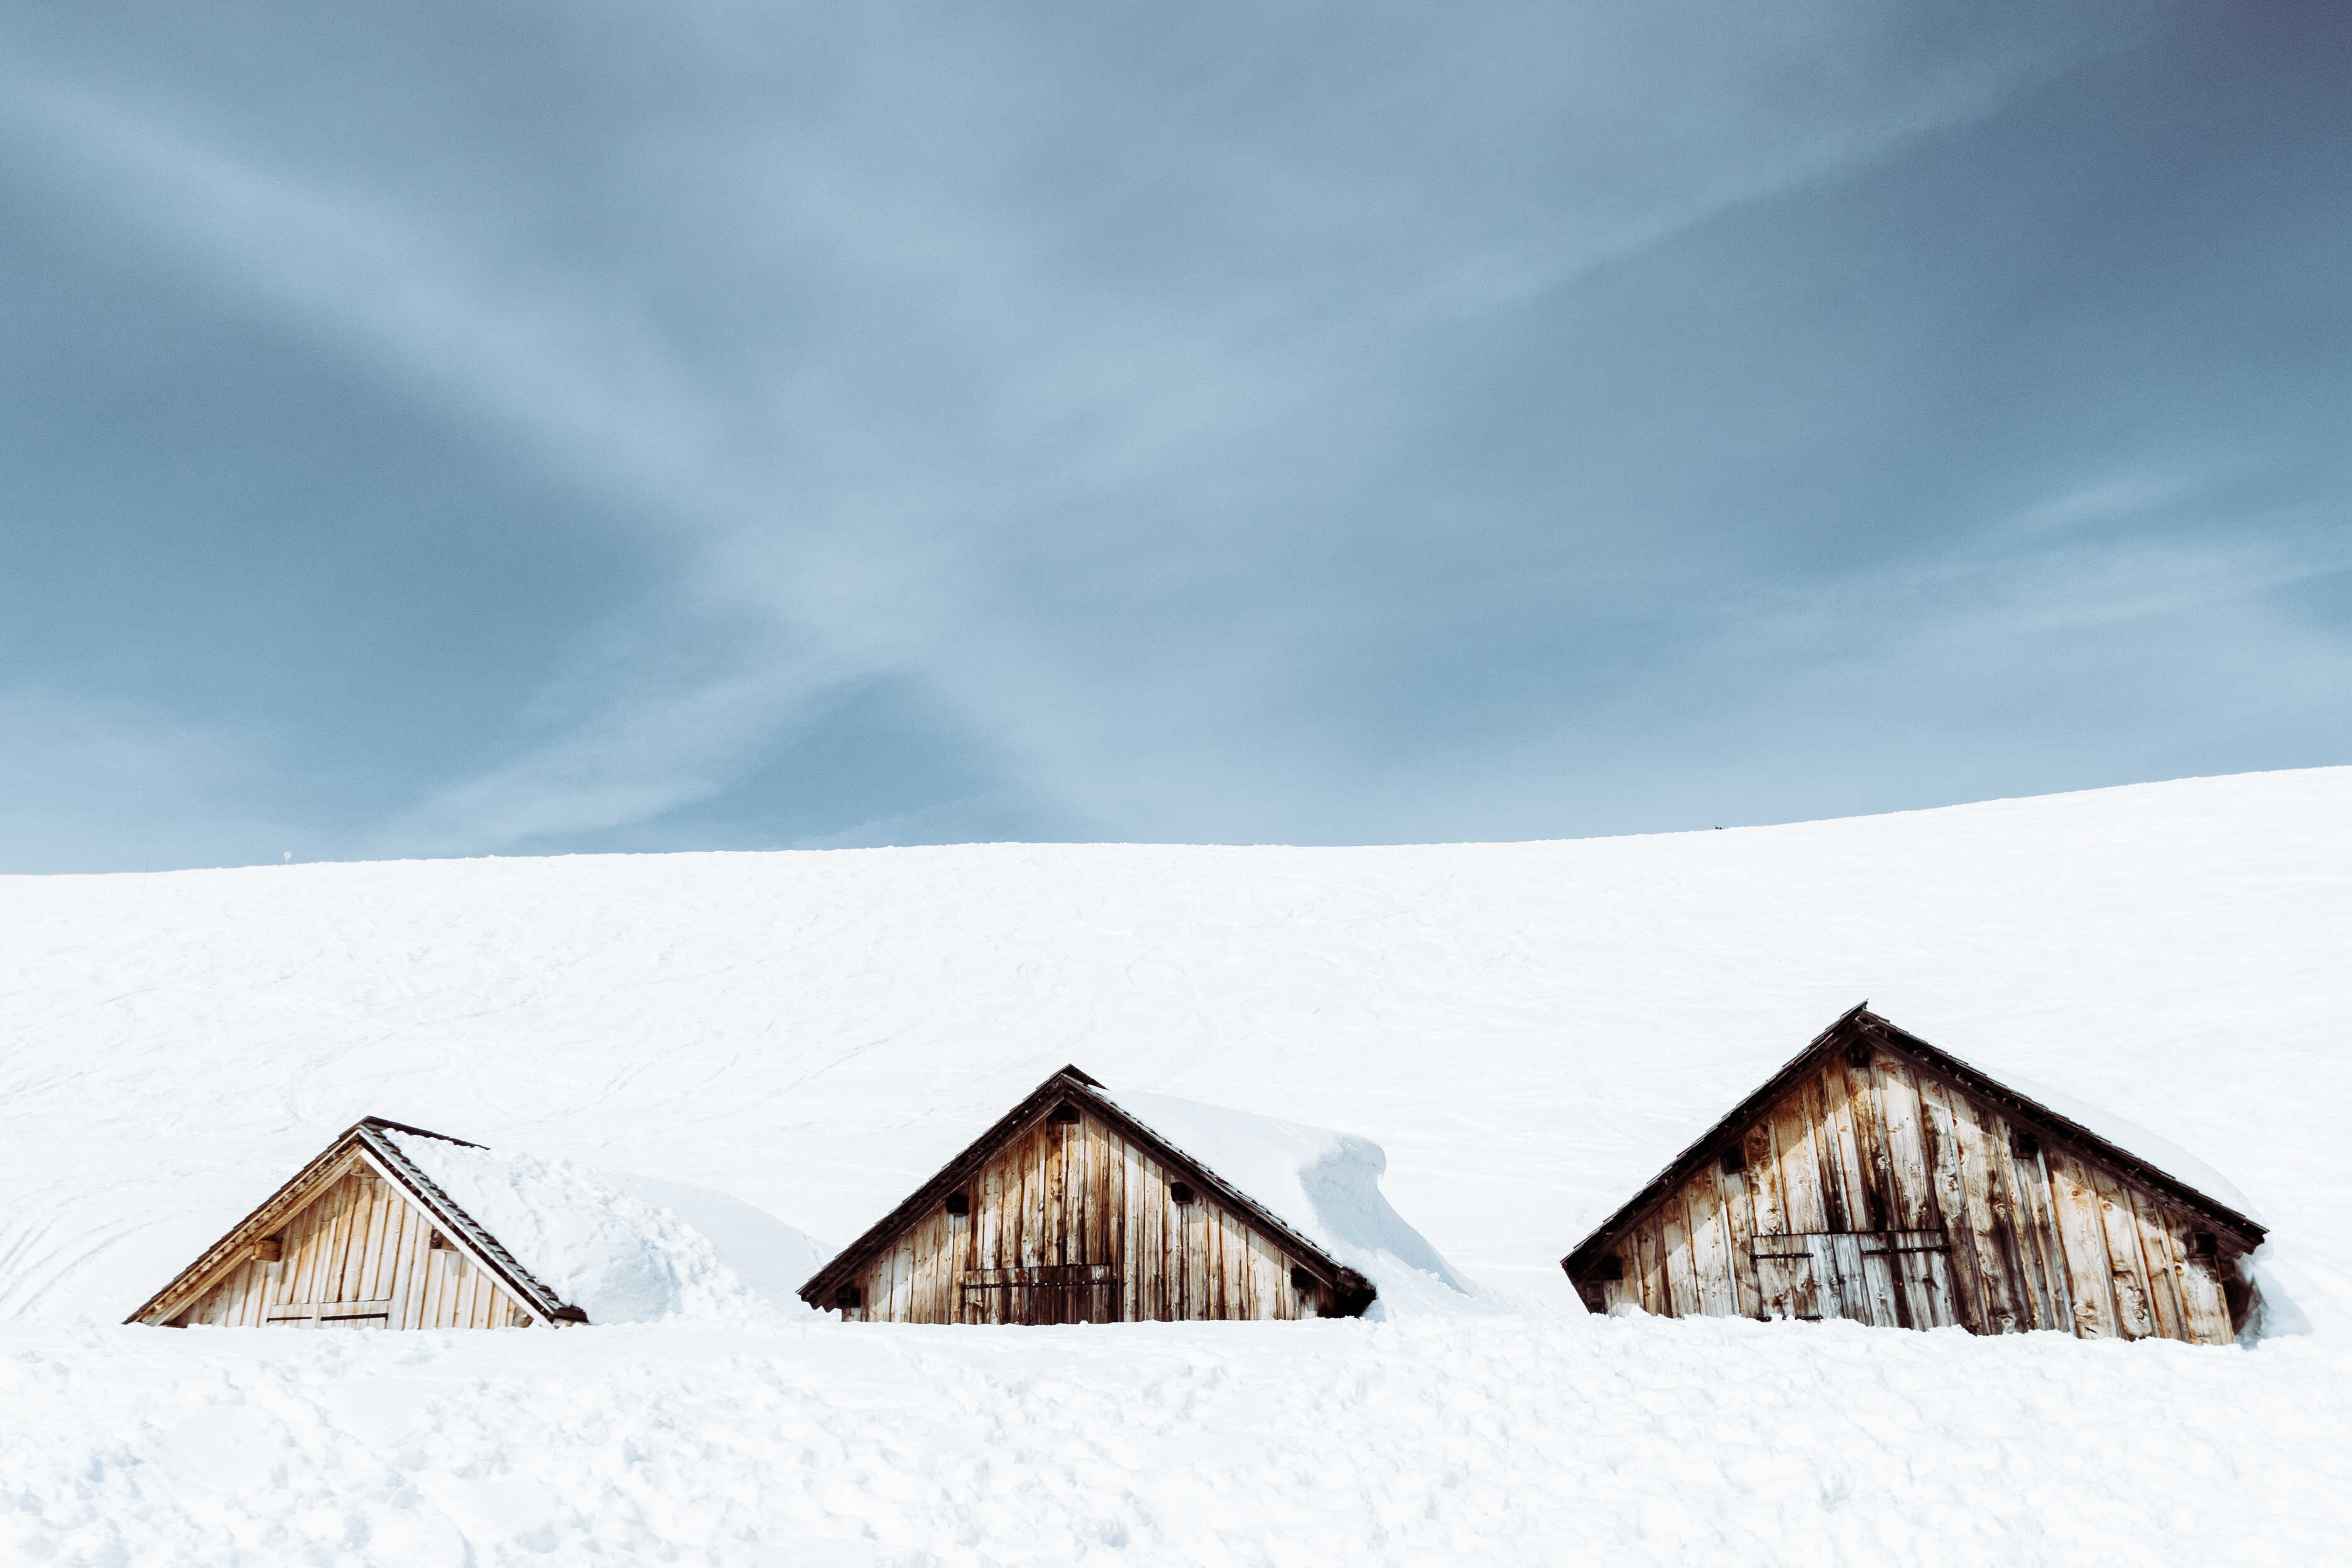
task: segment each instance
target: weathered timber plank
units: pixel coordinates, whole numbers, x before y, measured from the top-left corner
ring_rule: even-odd
[[[365,1175],[365,1214],[356,1269],[347,1275],[348,1291],[352,1299],[372,1300],[387,1298],[388,1291],[382,1289],[391,1262],[385,1254],[389,1219],[388,1205],[391,1197],[387,1184],[379,1181],[370,1170]]]
[[[1926,1115],[1916,1084],[1899,1057],[1877,1051],[1866,1070],[1876,1126],[1876,1151],[1885,1227],[1899,1232],[1943,1232],[1943,1223],[1934,1190],[1927,1143]],[[1906,1327],[1946,1326],[1958,1321],[1948,1262],[1939,1269],[1932,1255],[1906,1251],[1895,1256],[1892,1271]]]
[[[2119,1334],[2129,1340],[2149,1338],[2159,1332],[2151,1281],[2130,1196],[2110,1171],[2100,1165],[2087,1164],[2111,1271],[2111,1285]]]
[[[1735,1310],[1740,1316],[1756,1316],[1761,1313],[1761,1291],[1751,1247],[1757,1233],[1753,1174],[1760,1166],[1748,1158],[1750,1147],[1759,1139],[1769,1151],[1769,1131],[1760,1127],[1750,1130],[1741,1143],[1741,1170],[1722,1175],[1726,1247],[1734,1291]]]
[[[445,1251],[433,1251],[429,1247],[424,1266],[426,1290],[423,1321],[425,1328],[437,1329],[448,1326],[448,1307],[453,1292],[449,1266],[451,1254]]]
[[[1067,1188],[1071,1184],[1069,1135],[1065,1126],[1049,1121],[1043,1143],[1043,1162],[1041,1169],[1041,1232],[1038,1247],[1039,1261],[1049,1264],[1066,1264],[1080,1260],[1070,1253],[1070,1202]]]
[[[345,1276],[353,1242],[353,1236],[362,1205],[356,1175],[346,1177],[336,1188],[337,1207],[331,1222],[331,1236],[322,1251],[320,1291],[313,1299],[323,1303],[346,1300]]]
[[[1780,1150],[1777,1147],[1775,1120],[1769,1113],[1746,1132],[1743,1145],[1747,1160],[1746,1183],[1750,1203],[1750,1240],[1759,1236],[1786,1234],[1790,1230],[1783,1189]]]
[[[1822,1232],[1831,1228],[1827,1205],[1822,1188],[1822,1160],[1815,1143],[1815,1130],[1808,1110],[1814,1098],[1802,1084],[1774,1109],[1769,1118],[1776,1152],[1776,1178],[1782,1203],[1779,1224],[1771,1234],[1791,1235]]]
[[[1182,1316],[1189,1320],[1211,1316],[1210,1255],[1205,1233],[1213,1224],[1207,1199],[1197,1195],[1192,1204],[1178,1205],[1182,1218],[1182,1266],[1185,1283]]]
[[[2185,1257],[2182,1284],[2184,1311],[2192,1342],[2217,1345],[2231,1343],[2235,1338],[2218,1259],[2190,1256]]]
[[[1662,1242],[1662,1216],[1654,1210],[1640,1221],[1624,1242],[1629,1250],[1622,1255],[1626,1268],[1634,1271],[1639,1282],[1639,1300],[1643,1311],[1656,1317],[1669,1314],[1671,1304],[1664,1276]]]
[[[2045,1150],[2044,1165],[2050,1175],[2055,1229],[2064,1258],[2064,1275],[2072,1301],[2075,1332],[2082,1337],[2116,1337],[2120,1331],[2112,1295],[2111,1268],[2095,1195],[2088,1174],[2077,1160],[2062,1150]]]
[[[1129,1264],[1136,1278],[1137,1320],[1169,1321],[1174,1314],[1169,1299],[1167,1258],[1167,1196],[1157,1162],[1138,1150],[1134,1156],[1131,1205],[1135,1216]]]
[[[1681,1192],[1670,1193],[1661,1206],[1661,1262],[1666,1284],[1667,1315],[1679,1318],[1696,1314],[1699,1299],[1693,1256],[1687,1205]]]
[[[1997,1178],[2008,1207],[2011,1239],[2034,1328],[2073,1333],[2075,1326],[2048,1176],[2041,1154],[2016,1152],[2017,1130],[2003,1117],[1988,1110],[1982,1112],[1988,1131],[1997,1142]]]
[[[416,1262],[423,1250],[424,1218],[403,1195],[396,1195],[393,1207],[392,1259],[389,1274],[382,1288],[394,1302],[390,1321],[394,1328],[412,1331],[420,1326],[419,1307],[415,1287]]]
[[[1868,1068],[1848,1070],[1842,1058],[1833,1055],[1825,1061],[1822,1077],[1846,1220],[1843,1229],[1857,1232],[1875,1231],[1886,1227],[1875,1156],[1881,1152],[1870,1101]]]
[[[385,1184],[375,1178],[372,1171],[362,1173],[365,1199],[362,1221],[354,1229],[355,1266],[346,1268],[345,1289],[351,1299],[370,1300],[382,1300],[382,1293],[373,1287],[381,1270],[387,1203],[391,1195]]]
[[[1879,1053],[1874,1059],[1873,1076],[1887,1158],[1891,1204],[1888,1228],[1912,1231],[1945,1228],[1945,1221],[1937,1193],[1929,1142],[1932,1136],[1918,1085],[1904,1061],[1891,1053]]]
[[[1107,1222],[1108,1257],[1118,1272],[1118,1313],[1121,1321],[1133,1321],[1139,1318],[1135,1271],[1131,1260],[1131,1234],[1136,1216],[1132,1200],[1133,1173],[1131,1152],[1123,1138],[1107,1128],[1103,1133],[1106,1176],[1104,1201]]]
[[[327,1258],[331,1256],[334,1217],[342,1198],[339,1182],[328,1187],[304,1215],[309,1223],[303,1226],[300,1238],[299,1267],[289,1287],[289,1298],[294,1301],[317,1301],[326,1289]]]
[[[1688,1214],[1695,1310],[1701,1315],[1735,1316],[1738,1310],[1717,1163],[1710,1162],[1685,1187],[1684,1194]]]
[[[1843,1068],[1848,1115],[1853,1125],[1857,1168],[1861,1184],[1861,1208],[1853,1228],[1862,1231],[1876,1231],[1895,1228],[1891,1152],[1887,1133],[1881,1119],[1878,1094],[1878,1076],[1873,1058],[1855,1067],[1832,1058],[1832,1072]]]
[[[1856,1237],[1848,1230],[1809,1238],[1813,1247],[1821,1315],[1869,1323],[1877,1321]]]
[[[1848,1174],[1853,1163],[1850,1120],[1844,1115],[1842,1101],[1842,1075],[1832,1068],[1816,1074],[1804,1085],[1808,1116],[1812,1125],[1814,1145],[1819,1159],[1821,1191],[1830,1232],[1841,1232],[1854,1229],[1859,1207],[1853,1194],[1859,1178]],[[1837,1081],[1836,1090],[1832,1086],[1832,1074]]]
[[[1995,1307],[1995,1284],[1986,1277],[1984,1249],[1990,1238],[1990,1208],[1980,1169],[1971,1172],[1969,1133],[1943,1084],[1923,1074],[1917,1076],[1923,1115],[1923,1134],[1937,1196],[1937,1206],[1952,1246],[1951,1266],[1958,1321],[1978,1334],[1999,1332],[2014,1324],[2013,1310],[2006,1326],[2000,1320],[2000,1308]]]
[[[2126,1188],[2148,1270],[2150,1297],[2159,1335],[2177,1340],[2187,1340],[2189,1336],[2180,1295],[2181,1255],[2179,1237],[2188,1227],[2165,1203],[2140,1188]]]
[[[1813,1319],[1821,1315],[1814,1300],[1815,1276],[1810,1240],[1782,1235],[1759,1237],[1753,1247],[1763,1301],[1762,1315],[1772,1320]]]

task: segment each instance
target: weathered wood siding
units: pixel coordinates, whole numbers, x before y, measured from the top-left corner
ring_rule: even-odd
[[[1595,1311],[1630,1304],[1653,1314],[1848,1320],[1907,1329],[1958,1325],[1983,1334],[2060,1329],[2085,1337],[2166,1337],[2202,1343],[2229,1343],[2234,1333],[2223,1281],[2228,1258],[2200,1254],[2193,1238],[2210,1228],[2187,1210],[2099,1164],[2052,1145],[1992,1106],[1891,1051],[1832,1052],[1704,1165],[1612,1238],[1615,1258],[1584,1265],[1578,1288]]]
[[[1201,1191],[1179,1204],[1172,1190],[1182,1178],[1089,1112],[1072,1123],[1045,1120],[1012,1140],[980,1168],[963,1190],[970,1212],[959,1215],[940,1205],[870,1261],[856,1278],[857,1305],[844,1308],[845,1319],[942,1324],[1305,1318],[1318,1315],[1318,1292],[1294,1285],[1290,1260],[1244,1219]]]
[[[324,1179],[322,1191],[275,1232],[281,1256],[268,1262],[247,1253],[172,1321],[176,1325],[322,1328],[490,1328],[528,1325],[531,1318],[494,1279],[454,1247],[434,1247],[431,1219],[355,1151]]]

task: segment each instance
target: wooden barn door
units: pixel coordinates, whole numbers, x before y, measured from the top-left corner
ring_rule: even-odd
[[[1753,1249],[1766,1318],[1845,1319],[1880,1326],[1926,1329],[1960,1324],[1952,1279],[1949,1238],[1941,1231],[1884,1231],[1857,1233],[1820,1233],[1758,1237]]]
[[[1033,1325],[1115,1322],[1120,1321],[1120,1282],[1114,1269],[1106,1265],[1044,1265],[1032,1267],[968,1271],[963,1279],[963,1322]]]

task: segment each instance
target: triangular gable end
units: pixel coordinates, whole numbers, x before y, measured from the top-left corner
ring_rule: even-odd
[[[1370,1282],[1118,1104],[1097,1079],[1072,1065],[1052,1075],[915,1192],[827,1263],[798,1292],[812,1307],[844,1310],[845,1316],[924,1321],[1101,1321],[1113,1317],[1359,1316],[1377,1294]],[[1099,1162],[1116,1169],[1032,1173],[1038,1188],[1019,1201],[1068,1215],[1044,1247],[1019,1243],[992,1215],[1014,1201],[989,1173],[1008,1150],[1059,1122],[1079,1128],[1089,1118],[1123,1155]],[[1034,1298],[1050,1290],[1068,1316],[1025,1317]],[[1182,1227],[1218,1215],[1227,1233],[1202,1242]],[[1210,1258],[1174,1259],[1186,1247]],[[1172,1284],[1157,1274],[1187,1271]],[[1221,1295],[1220,1270],[1233,1287]]]
[[[1964,1326],[1980,1333],[2053,1328],[2084,1335],[2229,1341],[2252,1300],[2237,1262],[2265,1237],[2258,1223],[1866,1009],[1852,1008],[1695,1142],[1561,1261],[1590,1309],[1632,1305],[1662,1316],[1840,1317],[1904,1327]]]
[[[585,1314],[560,1300],[412,1161],[387,1133],[429,1138],[472,1149],[467,1142],[371,1116],[356,1122],[125,1321],[156,1325],[435,1328],[558,1325],[586,1321]]]

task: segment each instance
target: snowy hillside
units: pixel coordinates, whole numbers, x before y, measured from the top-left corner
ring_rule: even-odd
[[[2352,768],[2206,780],[1831,823],[1618,840],[1356,849],[1031,847],[305,866],[163,875],[0,879],[0,1561],[429,1563],[567,1561],[770,1563],[1508,1561],[2320,1562],[2352,1518],[2352,1151],[2339,1127],[2352,1091]],[[342,1127],[369,1113],[609,1173],[689,1228],[846,1241],[1065,1061],[1141,1103],[1159,1096],[1326,1129],[1359,1207],[1486,1289],[1451,1311],[1444,1290],[1381,1322],[1003,1331],[902,1329],[738,1310],[536,1335],[329,1336],[121,1329],[119,1320]],[[2274,1231],[2262,1264],[2279,1332],[2251,1351],[1583,1317],[1554,1265],[1588,1228],[1839,1012],[1867,996],[1875,1011],[2242,1202]],[[807,1252],[748,1288],[775,1302]]]

